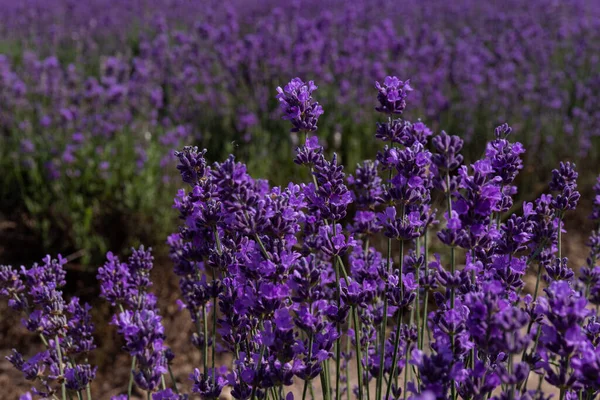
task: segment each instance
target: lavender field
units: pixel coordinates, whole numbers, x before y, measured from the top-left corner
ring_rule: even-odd
[[[591,0],[473,1],[322,1],[52,0],[0,1],[0,276],[0,383],[3,399],[116,400],[240,399],[245,400],[313,399],[496,400],[597,399],[600,389],[600,3]]]

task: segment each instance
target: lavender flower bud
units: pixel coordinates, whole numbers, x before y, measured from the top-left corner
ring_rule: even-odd
[[[402,114],[406,106],[406,102],[405,100],[409,92],[413,90],[408,80],[403,82],[394,76],[387,76],[382,85],[377,81],[375,85],[378,91],[377,99],[380,105],[375,108],[379,112],[389,114]]]
[[[313,81],[305,83],[299,78],[294,78],[283,88],[277,87],[277,95],[276,97],[279,101],[280,107],[284,114],[282,118],[291,122],[293,126],[290,132],[301,132],[299,131],[309,132],[316,131],[318,119],[323,113],[323,109],[318,102],[313,102],[312,94],[317,88]]]

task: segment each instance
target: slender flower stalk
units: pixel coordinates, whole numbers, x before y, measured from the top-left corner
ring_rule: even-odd
[[[62,353],[61,351],[59,338],[57,335],[54,340],[55,344],[55,348],[57,356],[60,375],[62,377],[64,374],[64,370],[62,357]],[[66,387],[66,382],[63,377],[63,383],[62,381],[61,386],[62,400],[66,400],[67,396]]]
[[[358,311],[354,306],[352,311],[355,330],[356,353],[358,384],[358,396],[359,400],[363,400],[363,383],[362,360],[362,355],[360,339],[360,327],[359,320]]]
[[[420,340],[418,346],[419,350],[423,350],[424,346],[425,335],[425,331],[429,332],[428,323],[427,325],[428,315],[428,311],[429,291],[429,287],[426,287],[423,304],[423,322],[421,328],[420,336]],[[425,269],[425,277],[429,277],[428,254],[428,231],[426,230],[424,234],[424,251],[425,255],[424,259]]]
[[[397,374],[396,367],[397,366],[396,361],[400,339],[400,329],[402,323],[398,322],[396,327],[393,346],[394,349],[392,359],[392,363],[390,376],[388,382],[386,389],[385,398],[389,398],[391,390],[393,377]]]
[[[336,353],[336,357],[335,361],[336,367],[336,392],[335,396],[336,400],[340,400],[341,390],[341,380],[340,382],[341,374],[340,364],[341,362],[341,350],[342,328],[340,323],[338,321],[337,325],[338,339],[337,337],[335,347]],[[338,257],[335,257],[333,261],[335,274],[336,284],[336,300],[338,309],[342,308],[341,307],[341,295],[340,276],[340,272],[338,262]],[[337,227],[334,221],[333,228],[333,236],[335,237],[337,234]],[[359,382],[361,379],[360,374],[359,376]],[[355,328],[356,332],[358,330]]]
[[[450,172],[446,173],[447,197],[447,208],[448,218],[451,218],[452,212],[452,204],[450,188]],[[453,244],[450,248],[450,269],[453,276],[455,274],[456,268],[455,247]],[[455,297],[456,295],[454,286],[452,286],[450,290],[450,309],[454,309],[455,305]],[[453,354],[455,350],[455,339],[454,332],[450,334],[451,347]],[[451,399],[454,400],[456,399],[456,389],[455,385],[451,382]]]
[[[134,378],[134,372],[136,368],[137,362],[136,356],[133,356],[131,362],[129,377],[127,391],[127,400],[131,399],[132,392],[133,388]]]

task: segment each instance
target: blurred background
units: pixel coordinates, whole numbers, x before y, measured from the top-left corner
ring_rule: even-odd
[[[171,206],[179,184],[173,151],[189,144],[207,148],[210,160],[221,160],[231,153],[247,164],[251,173],[283,185],[300,173],[291,160],[298,141],[278,112],[275,88],[298,76],[319,86],[314,96],[324,107],[318,131],[329,152],[336,152],[349,170],[360,160],[375,157],[376,82],[391,74],[411,81],[406,118],[420,119],[437,134],[442,130],[464,137],[466,160],[478,157],[498,124],[508,122],[526,147],[525,168],[518,181],[521,200],[531,200],[544,190],[551,171],[561,159],[578,162],[583,204],[569,223],[577,228],[571,237],[582,242],[590,227],[585,221],[591,186],[600,168],[600,2],[593,0],[418,1],[268,0],[85,0],[0,0],[0,263],[28,264],[47,253],[69,256],[75,276],[71,290],[85,298],[95,297],[95,271],[109,249],[119,254],[140,243],[154,246],[160,256],[167,234],[176,230],[177,216]],[[6,318],[0,331],[0,344],[20,329]],[[173,290],[166,284],[156,289],[174,303]],[[179,329],[175,307],[170,311],[175,333]],[[109,342],[103,344],[106,355],[119,346]]]
[[[48,252],[72,255],[85,265],[97,262],[109,248],[116,251],[142,242],[159,245],[174,228],[174,215],[170,206],[179,183],[175,175],[173,150],[191,144],[208,148],[211,160],[222,159],[231,153],[248,164],[251,173],[282,184],[298,173],[290,159],[297,142],[278,112],[274,89],[297,75],[320,86],[314,97],[325,107],[318,131],[330,150],[338,153],[349,169],[362,159],[374,157],[377,145],[373,138],[376,120],[374,83],[389,74],[410,80],[415,89],[408,100],[407,118],[420,119],[437,133],[442,129],[465,138],[467,159],[479,156],[497,124],[508,121],[527,148],[527,171],[520,184],[533,192],[560,160],[577,161],[584,172],[580,183],[591,182],[600,151],[600,3],[592,0],[470,1],[380,1],[305,0],[301,1],[76,0],[0,0],[0,174],[0,243],[0,260],[4,262],[36,258]]]

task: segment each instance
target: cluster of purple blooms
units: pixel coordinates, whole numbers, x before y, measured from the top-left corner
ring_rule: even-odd
[[[190,374],[192,397],[217,400],[228,386],[234,399],[293,399],[291,386],[300,382],[296,396],[327,399],[446,399],[547,400],[555,390],[561,399],[595,399],[600,393],[600,264],[600,227],[589,238],[590,255],[577,277],[562,253],[563,220],[579,201],[575,164],[563,163],[553,171],[548,193],[514,211],[515,179],[523,166],[524,146],[512,140],[513,130],[506,124],[498,126],[481,159],[465,165],[461,138],[442,132],[436,135],[422,123],[402,119],[411,88],[407,81],[388,76],[383,84],[377,83],[377,110],[388,119],[378,124],[376,137],[383,142],[375,161],[360,162],[352,175],[346,175],[336,156],[328,160],[315,133],[322,109],[313,98],[317,86],[296,78],[277,91],[284,118],[292,123],[291,131],[305,133],[305,143],[298,148],[294,163],[310,171],[311,180],[282,187],[249,176],[245,166],[233,157],[210,165],[205,152],[190,146],[176,153],[181,178],[189,187],[178,192],[175,203],[181,222],[178,232],[169,236],[170,255],[179,281],[182,302],[195,325],[191,340],[201,353],[203,363]],[[63,306],[56,288],[64,284],[63,262],[46,259],[44,265],[18,271],[2,266],[0,288],[14,309],[27,311],[25,326],[49,339],[44,361],[25,361],[16,353],[9,358],[29,378],[32,364],[49,366],[48,375],[36,371],[33,375],[49,393],[59,383],[68,394],[80,391],[93,377],[91,366],[74,364],[69,355],[84,353],[93,348],[90,330],[81,331],[88,309],[73,302]],[[165,336],[155,297],[149,292],[153,257],[142,246],[124,263],[111,253],[98,274],[102,297],[119,309],[113,320],[132,359],[129,393],[114,398],[130,399],[133,383],[155,400],[187,399],[169,367],[174,355],[164,344]],[[592,220],[600,224],[600,177],[596,185]],[[536,284],[528,286],[530,273]]]
[[[88,364],[88,354],[96,348],[93,337],[93,326],[90,313],[91,307],[87,304],[81,304],[78,298],[73,297],[69,302],[64,299],[62,289],[65,284],[66,272],[63,267],[67,261],[59,256],[56,260],[48,256],[39,264],[35,264],[30,268],[23,267],[17,269],[4,265],[0,266],[0,296],[6,298],[11,309],[23,315],[22,323],[31,333],[38,336],[44,344],[44,350],[27,358],[15,349],[7,358],[15,368],[23,373],[24,378],[32,382],[32,393],[44,399],[57,397],[62,393],[63,399],[67,391],[80,394],[90,390],[90,383],[96,375],[96,368]]]
[[[98,271],[98,280],[100,284],[101,296],[113,306],[118,307],[119,312],[113,316],[111,323],[117,327],[119,334],[123,336],[125,343],[124,348],[133,358],[130,382],[134,382],[141,389],[152,392],[157,391],[161,383],[166,390],[163,376],[168,370],[168,364],[173,358],[173,354],[164,344],[165,335],[161,317],[156,304],[156,297],[149,290],[151,283],[149,275],[153,265],[153,257],[150,249],[146,250],[142,245],[138,250],[133,249],[132,254],[126,263],[111,253],[107,254],[107,262]],[[131,383],[127,394],[131,395]]]

